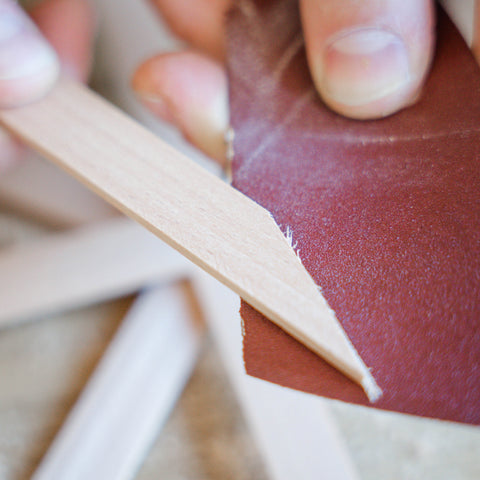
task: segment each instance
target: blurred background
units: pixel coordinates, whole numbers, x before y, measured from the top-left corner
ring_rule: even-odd
[[[21,165],[0,177],[0,479],[16,480],[30,478],[42,460],[128,312],[141,296],[138,292],[158,288],[168,289],[167,302],[182,288],[177,280],[202,276],[141,229],[124,225],[116,212],[71,179],[32,153]],[[172,393],[132,465],[138,465],[127,475],[110,478],[231,480],[296,478],[341,479],[480,479],[480,434],[476,428],[382,412],[311,397],[248,378],[242,372],[241,345],[241,321],[238,314],[239,300],[224,288],[202,277],[203,287],[196,291],[195,314],[178,314],[185,317],[202,317],[207,326],[189,346],[191,353],[171,385]],[[94,0],[99,19],[92,87],[158,134],[217,175],[223,176],[221,169],[183,141],[177,131],[149,115],[132,94],[128,83],[138,63],[157,52],[183,48],[181,43],[172,37],[146,0]],[[85,288],[83,296],[71,293],[82,289],[69,278],[74,275],[83,284],[95,283],[110,266],[101,264],[114,242],[101,243],[105,230],[117,229],[125,235],[124,250],[118,246],[118,258],[129,256],[122,274],[117,270],[97,290]],[[78,231],[87,232],[104,250],[96,250]],[[163,268],[150,266],[156,262],[168,264],[173,259],[168,276]],[[139,342],[127,355],[139,356],[142,349]],[[76,478],[72,468],[69,475],[37,478]],[[191,303],[191,298],[182,294],[180,302]],[[66,257],[81,258],[71,265]],[[127,280],[123,283],[117,280],[123,275]],[[51,294],[51,302],[41,303]]]

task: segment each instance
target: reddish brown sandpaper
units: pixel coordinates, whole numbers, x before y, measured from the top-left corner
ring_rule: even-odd
[[[439,34],[436,58],[420,103],[393,116],[379,121],[360,122],[343,118],[329,111],[316,96],[308,72],[303,47],[295,51],[300,33],[296,1],[262,1],[241,3],[229,19],[230,45],[231,114],[235,132],[233,174],[233,185],[268,209],[284,231],[290,229],[301,259],[319,287],[385,394],[375,406],[383,409],[476,424],[480,421],[480,70],[459,35],[443,14],[439,14]],[[247,373],[280,384],[324,396],[361,404],[369,404],[362,390],[246,304],[240,310],[245,324],[244,353]]]

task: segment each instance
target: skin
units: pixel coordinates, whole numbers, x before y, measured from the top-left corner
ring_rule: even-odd
[[[331,108],[346,116],[363,119],[376,118],[391,114],[412,103],[417,97],[422,84],[427,74],[432,55],[434,40],[433,32],[434,18],[431,0],[318,0],[300,0],[306,46],[310,66],[318,91]],[[354,102],[343,102],[329,94],[328,84],[337,85],[338,76],[342,74],[341,69],[329,80],[329,72],[334,71],[338,62],[330,62],[325,53],[332,38],[353,31],[367,28],[380,28],[394,33],[400,44],[404,44],[410,77],[399,88],[380,98],[370,99],[356,98]],[[162,118],[175,123],[188,139],[192,139],[197,147],[211,155],[213,151],[218,152],[222,146],[211,142],[218,141],[227,124],[222,125],[212,120],[215,113],[212,109],[203,109],[203,121],[192,122],[189,113],[199,110],[199,105],[204,97],[203,86],[197,83],[194,94],[188,97],[189,105],[182,104],[182,96],[173,89],[163,89],[164,79],[155,83],[152,79],[171,75],[163,65],[167,62],[172,62],[172,56],[158,55],[141,66],[133,77],[132,86],[147,107]],[[210,46],[225,45],[223,25],[211,23],[209,42],[198,42],[202,35],[201,25],[191,22],[186,29],[187,18],[192,18],[184,1],[172,2],[165,0],[152,0],[171,29],[191,45],[190,58],[177,59],[175,75],[191,76],[191,71],[200,72],[192,68],[192,56],[213,58],[217,63],[205,63],[199,68],[216,72],[210,76],[216,78],[218,83],[209,87],[217,92],[217,106],[226,96],[226,81],[221,78],[223,53]],[[223,18],[231,2],[227,0],[209,2],[205,0],[200,2],[205,10],[204,15],[212,19]],[[353,76],[350,68],[344,76],[352,78],[353,90],[361,81],[362,72],[353,69]],[[210,125],[218,130],[207,136],[195,131],[201,125]],[[152,99],[160,99],[170,107],[167,116],[165,110],[154,109]],[[374,70],[362,81],[367,85],[377,76]],[[353,96],[348,92],[349,86],[347,81],[346,90],[350,101]],[[204,70],[203,76],[209,76]],[[188,36],[183,33],[188,30]]]
[[[362,119],[376,118],[391,114],[414,102],[428,73],[434,42],[433,32],[434,20],[432,0],[299,0],[308,59],[317,90],[331,108],[346,116]],[[140,99],[154,114],[175,124],[193,144],[217,160],[222,162],[225,147],[223,137],[228,121],[227,82],[223,63],[225,58],[225,33],[223,19],[233,0],[149,0],[173,31],[190,45],[184,52],[158,55],[146,61],[133,75],[132,86]],[[34,100],[45,94],[54,83],[59,65],[66,74],[83,81],[87,79],[90,67],[95,19],[87,0],[42,0],[30,13],[58,55],[58,60],[23,78],[9,81],[2,69],[2,25],[0,21],[0,107],[10,107]],[[0,131],[0,171],[21,156],[22,148]],[[0,7],[16,8],[18,16],[23,14],[20,8],[11,0],[0,0]],[[480,59],[480,34],[475,32],[472,49]],[[477,4],[476,17],[480,26],[480,9]],[[454,8],[462,3],[453,1]],[[35,52],[35,47],[24,51]],[[35,41],[41,43],[39,36]]]
[[[335,110],[347,116],[355,118],[376,118],[394,113],[410,103],[416,98],[426,76],[432,55],[434,39],[434,13],[432,3],[428,0],[369,0],[367,9],[365,3],[349,0],[338,0],[334,2],[320,2],[316,0],[301,0],[301,8],[303,25],[307,48],[307,54],[311,71],[318,90],[326,102]],[[335,64],[349,62],[349,55],[335,54],[333,47],[337,39],[344,39],[350,34],[357,35],[366,31],[387,33],[406,57],[404,64],[409,72],[401,86],[396,81],[385,95],[378,94],[376,99],[370,100],[371,95],[348,92],[354,85],[362,82],[363,78],[369,83],[380,83],[373,80],[387,67],[394,67],[388,61],[393,52],[387,48],[379,52],[381,65],[377,69],[367,70],[362,68],[361,63],[373,55],[360,55],[360,68],[355,60],[350,68],[340,68]],[[345,100],[331,93],[328,85],[342,82],[346,84],[340,94]],[[345,79],[341,78],[345,72],[351,73]]]
[[[91,67],[94,26],[94,15],[90,4],[85,0],[45,0],[30,11],[32,18],[37,22],[38,28],[51,45],[48,49],[54,48],[58,57],[47,55],[46,61],[31,70],[29,74],[22,77],[9,79],[8,71],[0,71],[0,107],[11,107],[32,101],[44,95],[53,85],[60,70],[64,75],[68,75],[80,81],[86,81]],[[26,45],[24,51],[43,56],[43,45],[47,43],[28,21],[22,21],[26,16],[19,6],[8,0],[0,0],[0,12],[8,13],[10,22],[16,22],[15,18],[19,18],[23,25],[21,33],[22,41],[26,40],[33,42]],[[4,131],[0,130],[0,173],[20,161],[25,152],[24,148]],[[7,49],[12,46],[7,44],[3,47]],[[2,45],[0,41],[0,63]],[[17,38],[11,40],[18,44]],[[40,49],[36,49],[35,45],[40,45]],[[0,23],[0,35],[2,32]]]
[[[435,22],[433,0],[299,0],[308,60],[318,92],[332,109],[345,116],[360,119],[372,119],[390,115],[412,104],[418,99],[433,56]],[[205,63],[201,68],[217,72],[210,78],[217,78],[218,83],[210,86],[210,96],[212,90],[217,92],[217,106],[226,96],[226,80],[220,80],[223,70],[222,55],[196,40],[201,36],[201,26],[190,23],[188,35],[182,35],[185,18],[189,16],[189,9],[184,7],[185,2],[170,2],[166,0],[151,0],[169,24],[171,29],[191,44],[190,58],[178,58],[175,73],[164,68],[165,55],[159,55],[148,60],[133,76],[132,85],[146,106],[159,116],[173,122],[197,147],[206,152],[219,151],[221,147],[213,142],[225,130],[227,123],[221,127],[212,120],[213,109],[198,109],[204,96],[202,84],[197,83],[188,98],[188,105],[182,99],[181,93],[172,88],[166,89],[162,86],[168,79],[156,83],[151,79],[173,75],[195,78],[199,67],[192,68],[192,56],[217,59],[217,64]],[[395,40],[383,53],[381,48],[371,57],[359,55],[360,61],[345,62],[341,55],[332,54],[332,45],[339,39],[345,39],[350,33],[385,31],[386,37]],[[222,18],[231,3],[227,0],[209,2],[201,4],[211,18]],[[475,0],[475,19],[472,49],[480,64],[480,0]],[[392,66],[392,59],[401,49],[404,53],[404,63],[398,62],[409,72],[397,82],[389,70]],[[217,38],[208,44],[225,45],[222,25],[211,24],[211,38]],[[152,106],[152,99],[160,99],[171,107],[167,116]],[[444,0],[449,2],[451,9],[458,11],[466,4],[453,0]],[[212,129],[209,136],[202,135],[198,130],[200,125],[210,125]],[[376,97],[360,86],[374,84],[373,91],[385,93]],[[339,84],[343,87],[340,92],[333,92],[331,87]],[[358,67],[365,64],[376,67],[364,70]],[[197,112],[196,122],[192,121],[191,112]],[[391,81],[376,84],[378,78]],[[174,9],[167,6],[173,3],[177,4]],[[198,111],[202,111],[202,119],[198,118]],[[168,62],[173,62],[170,54]]]
[[[92,65],[92,54],[96,20],[91,4],[84,0],[46,0],[37,4],[28,12],[46,39],[55,49],[60,61],[63,74],[85,83],[88,79]]]
[[[225,40],[224,17],[232,2],[231,0],[196,0],[192,2],[191,0],[150,0],[161,16],[169,25],[173,33],[198,49],[202,51],[207,52],[214,58],[223,62],[225,55]]]

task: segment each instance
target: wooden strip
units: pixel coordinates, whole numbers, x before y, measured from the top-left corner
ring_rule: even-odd
[[[242,356],[242,343],[241,320],[238,313],[239,301],[237,297],[211,278],[201,273],[195,277],[194,284],[203,308],[206,320],[219,349],[223,363],[263,458],[272,480],[290,480],[294,479],[313,480],[358,480],[358,476],[348,450],[324,399],[253,378],[245,374]]]
[[[381,392],[318,289],[268,212],[239,192],[228,186],[170,147],[115,108],[83,87],[66,81],[61,81],[51,94],[39,102],[0,114],[2,124],[33,147],[68,171],[115,206],[141,223],[172,246],[229,287],[266,316],[363,387],[371,400],[377,399]]]
[[[191,264],[153,235],[129,219],[119,218],[100,224],[48,236],[44,239],[0,250],[0,327],[6,327],[48,314],[96,303],[137,291],[145,286],[164,281],[170,281],[190,275]]]
[[[162,288],[156,288],[141,295],[128,314],[93,375],[32,478],[36,480],[66,479],[73,480],[82,479],[99,480],[110,479],[125,480],[133,478],[162,426],[176,402],[195,364],[200,343],[201,335],[186,301],[186,297],[178,285]]]

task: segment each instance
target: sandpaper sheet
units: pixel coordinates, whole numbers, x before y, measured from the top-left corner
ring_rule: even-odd
[[[413,414],[475,424],[480,423],[480,72],[463,40],[443,13],[439,12],[437,51],[432,70],[419,103],[389,118],[365,122],[346,119],[328,110],[316,94],[307,67],[296,1],[247,0],[239,2],[229,18],[229,65],[232,123],[235,133],[233,171],[233,185],[268,209],[284,232],[291,232],[296,250],[385,394],[374,407]],[[361,389],[243,302],[241,312],[244,323],[244,354],[247,373],[275,383],[332,398],[369,405]]]

